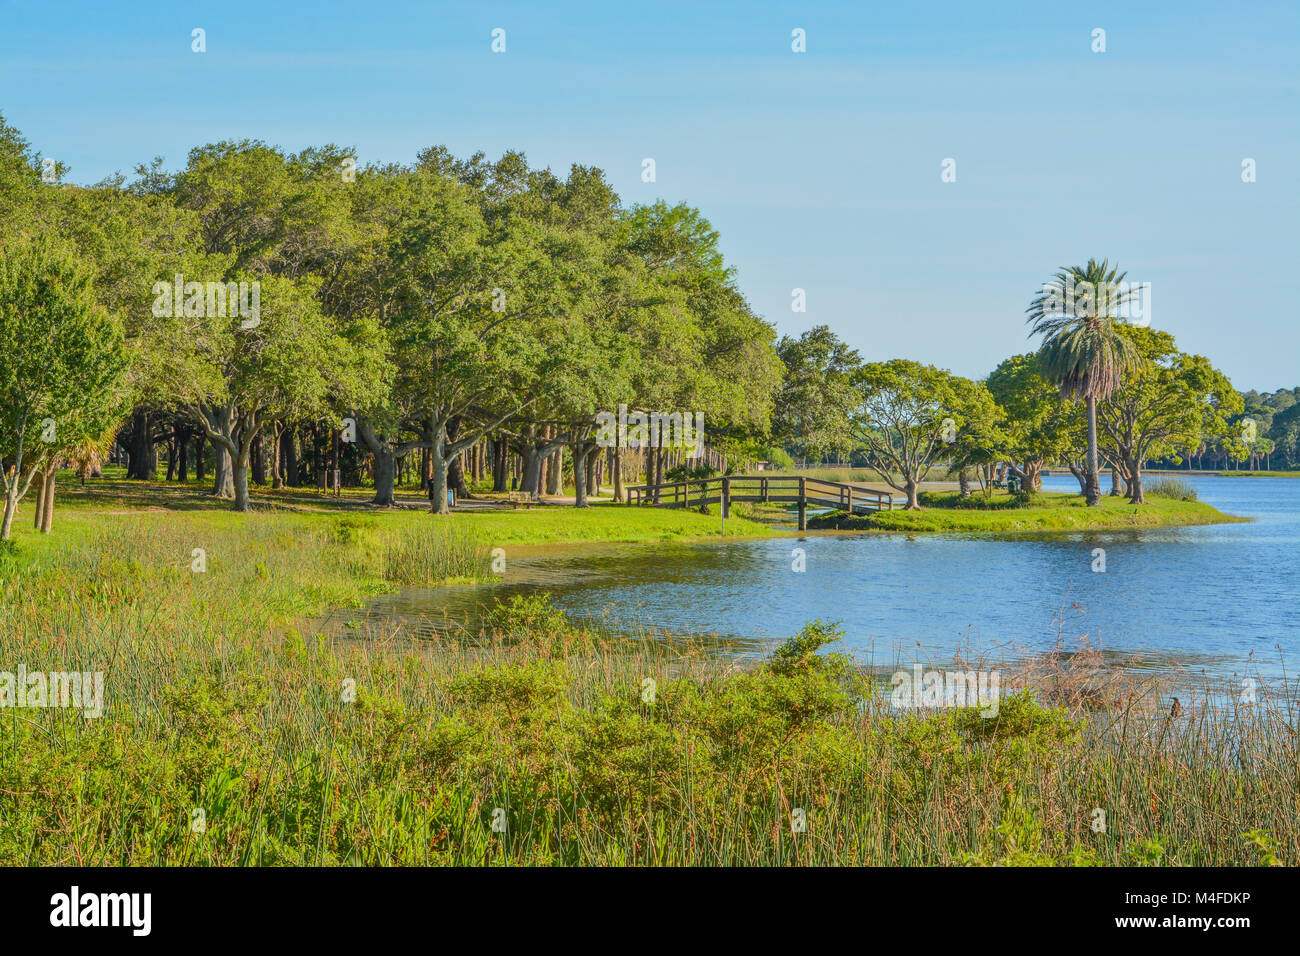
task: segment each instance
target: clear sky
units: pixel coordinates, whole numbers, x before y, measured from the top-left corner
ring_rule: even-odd
[[[176,169],[193,145],[229,138],[260,138],[291,151],[327,141],[356,147],[364,161],[412,161],[419,148],[445,142],[457,155],[514,148],[563,174],[573,162],[602,166],[626,202],[687,200],[711,220],[753,306],[786,334],[827,323],[869,360],[904,356],[981,377],[1008,354],[1028,350],[1022,310],[1055,268],[1106,256],[1152,287],[1152,325],[1173,332],[1182,348],[1209,355],[1242,390],[1300,384],[1300,313],[1294,288],[1300,255],[1300,3],[1282,2],[927,3],[603,2],[590,3],[282,2],[139,0],[108,4],[0,1],[0,111],[43,153],[71,166],[70,181],[88,183],[158,155]],[[191,30],[206,30],[207,53],[191,53]],[[642,159],[656,160],[656,182],[641,182]],[[807,53],[791,52],[793,29],[805,30]],[[491,52],[493,28],[505,29],[506,52]],[[791,311],[794,288],[806,290],[807,311]],[[956,160],[957,182],[940,181],[946,158]],[[1255,159],[1257,182],[1241,181],[1245,158]],[[1105,29],[1106,52],[1092,52],[1095,28]]]

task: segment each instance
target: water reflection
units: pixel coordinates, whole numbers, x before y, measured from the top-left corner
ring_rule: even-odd
[[[1280,676],[1284,659],[1300,660],[1293,615],[1300,597],[1300,479],[1188,478],[1205,500],[1225,511],[1256,519],[1248,524],[1116,532],[1008,535],[809,535],[777,540],[556,547],[543,554],[512,558],[503,585],[414,589],[377,598],[362,612],[340,612],[334,625],[356,617],[399,621],[417,637],[454,625],[476,629],[492,600],[545,589],[572,617],[605,621],[617,629],[713,636],[720,649],[753,654],[816,618],[842,621],[845,646],[867,665],[919,660],[941,664],[964,652],[970,659],[1017,660],[1059,647],[1069,651],[1081,637],[1114,659],[1153,669],[1179,667],[1220,677],[1251,671]],[[1106,573],[1092,572],[1092,548],[1106,549]],[[1075,490],[1078,486],[1068,477],[1046,479],[1048,490]],[[795,547],[805,549],[805,571],[793,571]]]

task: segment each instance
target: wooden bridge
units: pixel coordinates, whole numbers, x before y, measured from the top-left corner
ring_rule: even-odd
[[[652,485],[629,486],[627,490],[629,503],[662,507],[702,507],[709,504],[721,503],[723,517],[730,517],[730,504],[736,501],[794,503],[798,505],[799,530],[807,530],[807,505],[830,507],[855,514],[894,509],[891,493],[861,488],[854,485],[801,476],[770,477],[762,476],[727,476]]]

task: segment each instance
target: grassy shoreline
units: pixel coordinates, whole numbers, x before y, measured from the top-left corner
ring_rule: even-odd
[[[394,557],[430,574],[481,575],[484,539],[430,536],[428,514],[170,511],[91,515],[68,509],[53,536],[24,535],[0,568],[0,670],[99,671],[105,676],[104,716],[92,720],[62,708],[0,708],[0,864],[159,865],[627,865],[1078,865],[1249,864],[1300,859],[1300,788],[1295,737],[1284,712],[1271,707],[1210,725],[1192,714],[1161,722],[1130,697],[1080,706],[1098,695],[1007,698],[993,722],[968,707],[901,715],[848,662],[815,652],[835,634],[814,621],[799,638],[758,667],[739,669],[690,638],[650,634],[629,638],[574,626],[539,597],[500,607],[495,632],[484,639],[421,641],[381,624],[358,638],[317,634],[308,622],[325,610],[395,587]],[[702,529],[714,516],[626,510],[658,532]],[[1097,806],[1109,814],[1106,834],[1090,830]],[[194,548],[204,549],[205,570],[194,571]],[[799,834],[790,825],[797,809],[808,823]],[[472,529],[465,514],[442,526]]]
[[[1081,495],[1049,492],[1036,494],[1031,503],[1018,507],[1009,495],[997,492],[984,503],[983,496],[974,496],[967,508],[956,493],[923,494],[921,511],[888,511],[852,516],[840,511],[809,520],[809,529],[886,532],[980,532],[997,534],[1119,530],[1245,522],[1251,519],[1226,514],[1206,503],[1148,496],[1147,504],[1135,506],[1122,497],[1103,496],[1099,506],[1089,509]]]
[[[35,669],[104,671],[105,715],[90,721],[69,710],[0,708],[0,863],[100,865],[454,864],[593,865],[1069,865],[1254,864],[1274,854],[1290,862],[1300,857],[1295,743],[1273,711],[1211,726],[1192,716],[1154,723],[1127,697],[1110,713],[1008,697],[992,722],[970,709],[899,715],[850,666],[814,652],[834,633],[819,623],[757,668],[738,670],[692,641],[649,634],[629,639],[573,626],[540,598],[503,606],[488,640],[420,642],[381,627],[356,640],[314,634],[297,621],[382,579],[369,539],[354,527],[274,515],[234,527],[195,523],[208,549],[207,571],[191,572],[184,545],[161,521],[116,516],[59,558],[15,567],[0,580],[0,661]],[[1089,829],[1095,807],[1105,807],[1111,823],[1103,836]],[[804,810],[808,830],[796,835],[789,824],[794,810]],[[498,810],[507,822],[505,834],[491,829]]]
[[[809,530],[1001,533],[1095,530],[1099,531],[1241,522],[1251,520],[1220,512],[1209,504],[1148,495],[1147,504],[1133,507],[1124,497],[1104,495],[1098,508],[1087,508],[1079,494],[1040,491],[1029,504],[1018,504],[1005,491],[977,492],[967,499],[947,490],[922,492],[922,511],[897,510],[851,517],[839,511],[809,519]],[[717,505],[710,506],[708,514],[692,508],[635,508],[609,501],[596,501],[587,510],[556,503],[525,509],[459,511],[449,520],[464,523],[487,547],[606,542],[702,541],[724,537]],[[119,514],[138,516],[153,513],[205,514],[218,525],[243,521],[196,484],[142,483],[109,478],[84,486],[60,485],[56,519],[60,526],[58,538],[91,526],[97,516]],[[253,500],[258,514],[292,514],[329,521],[343,515],[376,529],[427,526],[429,517],[421,507],[373,508],[366,503],[367,491],[351,488],[341,499],[321,495],[305,489],[256,489]],[[736,505],[726,524],[725,538],[736,539],[793,535],[794,510],[754,505]],[[29,531],[31,501],[20,506],[15,522],[16,537],[43,547],[42,537]]]
[[[1287,478],[1300,478],[1300,471],[1270,470],[1242,471],[1227,470],[1212,473],[1218,477],[1264,477]]]

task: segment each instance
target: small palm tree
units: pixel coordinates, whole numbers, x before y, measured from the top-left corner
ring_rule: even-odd
[[[108,428],[101,435],[84,437],[75,444],[66,449],[64,456],[78,475],[83,486],[87,477],[97,476],[104,462],[109,456],[117,433],[125,422],[118,422]]]
[[[1136,366],[1139,357],[1130,341],[1117,330],[1119,309],[1136,298],[1136,291],[1125,284],[1126,273],[1090,258],[1086,266],[1063,267],[1033,300],[1026,311],[1032,327],[1030,334],[1044,337],[1038,352],[1042,375],[1059,387],[1063,398],[1077,396],[1086,403],[1088,429],[1087,478],[1087,505],[1094,506],[1100,503],[1097,456],[1096,403],[1107,399],[1122,383],[1124,376]]]

